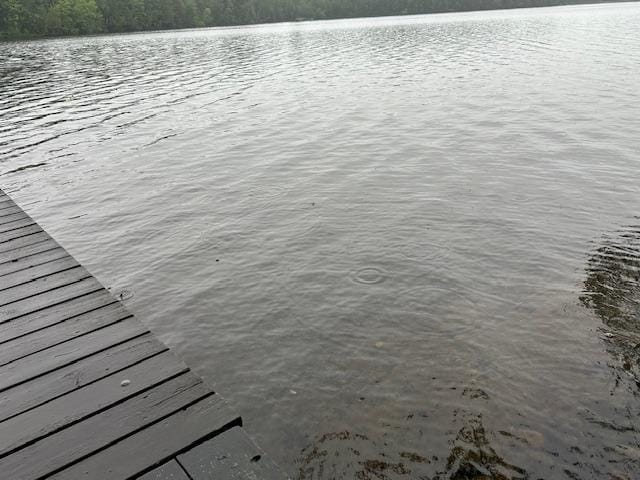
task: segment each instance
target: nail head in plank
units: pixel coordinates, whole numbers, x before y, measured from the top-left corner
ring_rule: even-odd
[[[139,477],[135,480],[190,480],[180,466],[175,460],[172,460]]]
[[[185,453],[176,457],[192,480],[207,480],[214,479],[237,480],[259,479],[270,480],[285,480],[286,476],[273,461],[268,458],[250,439],[246,433],[241,428],[235,427],[211,439],[206,441]]]
[[[149,334],[133,339],[64,367],[12,388],[0,394],[0,421],[29,410],[91,383],[167,350],[167,347]]]
[[[134,396],[172,377],[187,372],[188,368],[171,353],[167,351],[124,370],[60,397],[46,404],[17,416],[0,424],[0,456],[52,433],[68,425],[95,414],[117,403]],[[130,382],[125,386],[121,385],[124,379]],[[97,435],[102,434],[98,430]]]
[[[111,480],[128,477],[108,474],[108,470],[117,469],[119,464],[132,464],[135,460],[136,454],[135,449],[126,442],[127,447],[115,461],[108,464],[102,472],[86,475],[82,473],[85,465],[90,466],[105,456],[94,453],[120,440],[125,439],[144,427],[181,411],[207,394],[208,390],[194,374],[186,373],[85,420],[44,438],[39,441],[0,459],[0,471],[13,480],[22,480],[39,478],[59,469],[66,467],[89,455],[94,454],[71,468],[73,473],[64,470],[52,478],[70,479],[76,476],[96,480],[102,475]],[[153,443],[136,445],[138,449],[153,450],[156,444],[170,439],[157,437]],[[148,462],[146,458],[139,458],[145,465],[134,473],[138,473],[156,462]],[[181,432],[174,431],[170,435],[179,437]],[[110,460],[115,459],[107,454]]]

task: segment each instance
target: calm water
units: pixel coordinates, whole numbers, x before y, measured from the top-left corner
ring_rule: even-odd
[[[632,479],[640,473],[640,373],[638,369],[640,330],[640,4],[613,5],[304,23],[0,44],[0,184],[106,285],[124,296],[129,307],[239,409],[250,432],[295,479],[541,478]]]

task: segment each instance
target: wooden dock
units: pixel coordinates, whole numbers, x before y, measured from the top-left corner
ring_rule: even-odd
[[[63,479],[113,480],[138,478],[146,480],[282,479],[286,477],[278,468],[249,438],[242,428],[241,417],[217,394],[192,372],[87,271],[0,189],[0,478],[8,480]]]

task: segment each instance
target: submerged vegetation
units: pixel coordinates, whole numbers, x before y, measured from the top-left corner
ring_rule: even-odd
[[[201,27],[291,21],[306,19],[322,19],[413,14],[557,5],[585,3],[585,0],[0,0],[0,39],[8,39],[50,36],[76,35]]]
[[[617,235],[605,239],[603,243],[594,253],[589,260],[583,294],[580,299],[584,305],[593,309],[603,322],[607,337],[608,350],[622,368],[625,377],[630,378],[640,392],[640,226],[634,225],[624,229]]]

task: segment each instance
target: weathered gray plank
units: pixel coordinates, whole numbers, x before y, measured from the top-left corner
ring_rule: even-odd
[[[3,217],[17,213],[23,212],[23,210],[19,207],[16,205],[12,205],[14,206],[9,206],[2,208],[0,208],[0,221]]]
[[[13,480],[52,478],[62,479],[89,478],[97,480],[140,477],[147,480],[192,480],[174,456],[181,455],[193,468],[198,480],[213,473],[220,478],[284,478],[275,465],[262,454],[241,430],[235,428],[213,441],[209,439],[241,423],[241,419],[197,377],[191,373],[82,267],[7,196],[0,189],[0,472]],[[227,456],[235,456],[235,470],[231,469]],[[210,456],[222,451],[222,464]]]
[[[132,434],[137,430],[176,412],[207,395],[207,389],[195,375],[186,373],[98,414],[47,437],[12,454],[0,459],[0,472],[13,480],[33,480],[70,464]],[[119,479],[128,477],[116,474],[112,469],[118,469],[119,464],[131,464],[138,450],[154,450],[155,444],[138,444],[127,447],[119,458],[108,457],[113,461],[101,466],[103,471],[86,474],[76,467],[101,459],[103,455],[94,455],[69,470],[60,472],[55,478],[71,479],[77,476],[94,480],[100,478]],[[144,468],[152,464],[144,460]],[[187,429],[191,426],[185,424],[182,428]],[[179,433],[171,431],[171,437]],[[156,438],[156,444],[164,439]]]
[[[45,240],[49,240],[52,238],[45,232],[39,232],[29,235],[27,235],[4,242],[0,244],[0,253],[4,253],[18,248],[27,246],[44,241]]]
[[[93,310],[116,302],[108,291],[102,289],[93,292],[30,314],[28,314],[4,323],[0,323],[0,344],[30,333],[49,327],[58,323],[72,318],[77,315],[83,314]]]
[[[77,316],[49,327],[18,338],[2,344],[0,348],[0,367],[19,359],[86,334],[125,319],[132,316],[121,303],[116,302]]]
[[[171,378],[188,371],[187,367],[170,352],[165,352],[115,374],[93,383],[83,388],[75,390],[46,404],[0,423],[0,458],[17,449],[55,432],[66,426],[98,413],[117,403],[134,396]],[[126,387],[120,384],[125,380],[130,382]],[[102,435],[98,430],[95,435]]]
[[[0,196],[0,210],[2,210],[6,208],[9,208],[16,205],[9,197],[5,196]]]
[[[0,225],[2,225],[10,223],[18,220],[22,220],[28,218],[30,218],[27,214],[21,211],[22,212],[15,213],[2,217],[0,217]]]
[[[260,479],[269,480],[285,480],[286,476],[273,461],[266,457],[264,453],[255,445],[241,428],[235,427],[199,445],[176,458],[192,480],[209,480],[213,479],[240,480]]]
[[[167,350],[166,346],[149,334],[146,334],[113,347],[22,384],[4,392],[0,396],[0,421],[4,420],[38,406],[121,370],[145,359]]]
[[[180,466],[175,460],[172,460],[137,478],[137,480],[190,480]]]
[[[134,318],[130,318],[104,328],[18,360],[4,366],[0,371],[0,391],[34,378],[76,361],[144,333],[148,331],[141,323]]]
[[[12,222],[6,224],[0,225],[0,233],[2,233],[15,230],[22,227],[37,224],[34,220],[29,217],[25,217],[25,218]]]
[[[37,223],[33,223],[33,224],[13,229],[3,233],[0,233],[0,244],[10,240],[35,233],[43,231],[41,227]]]
[[[15,203],[13,201],[9,200],[4,200],[0,201],[0,212],[12,209],[15,205]]]
[[[99,290],[103,288],[101,284],[91,277],[66,286],[61,287],[51,291],[44,292],[40,294],[0,307],[0,323],[11,320],[16,318],[66,301],[85,294]]]
[[[185,448],[232,426],[240,424],[240,419],[218,395],[212,395],[186,408],[102,451],[70,467],[51,477],[51,479],[64,480],[84,479],[101,480],[126,479],[137,475],[150,465],[154,465],[166,461]]]
[[[75,267],[80,265],[72,256],[67,256],[62,258],[28,268],[0,277],[0,290],[3,290],[30,282],[37,279]]]
[[[21,258],[29,256],[59,247],[59,246],[55,241],[51,239],[27,246],[5,252],[0,252],[0,263],[13,262]]]
[[[57,248],[16,260],[17,261],[0,264],[0,277],[35,266],[60,258],[64,257],[69,255],[63,248],[59,247]]]
[[[39,278],[28,283],[0,290],[0,306],[4,307],[10,304],[63,286],[72,284],[87,278],[93,278],[87,270],[80,266]]]

